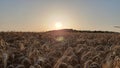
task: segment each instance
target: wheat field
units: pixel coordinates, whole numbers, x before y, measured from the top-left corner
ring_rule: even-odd
[[[70,30],[66,31],[62,30],[61,31],[57,31],[41,32],[0,32],[0,68],[120,68],[120,35],[119,33],[97,32],[79,32]]]

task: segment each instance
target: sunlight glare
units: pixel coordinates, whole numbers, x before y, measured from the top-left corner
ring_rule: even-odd
[[[62,27],[62,23],[60,22],[56,22],[55,26],[57,30],[58,29],[61,29]]]

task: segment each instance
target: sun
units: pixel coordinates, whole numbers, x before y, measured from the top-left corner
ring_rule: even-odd
[[[61,22],[56,22],[55,26],[57,30],[58,29],[61,29],[63,25],[62,24]]]

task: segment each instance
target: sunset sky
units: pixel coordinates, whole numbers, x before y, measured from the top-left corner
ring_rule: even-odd
[[[50,30],[63,29],[67,28],[81,30],[95,30],[112,31],[116,31],[120,32],[120,29],[114,28],[114,26],[120,26],[120,0],[0,0],[0,31],[43,31]]]

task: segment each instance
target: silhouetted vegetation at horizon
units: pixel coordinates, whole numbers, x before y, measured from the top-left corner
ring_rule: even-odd
[[[94,31],[88,30],[81,30],[69,29],[58,29],[60,30],[55,30],[43,31],[44,32],[38,31],[40,32],[32,31],[34,32],[28,31],[0,31],[0,33],[39,33],[52,32],[62,32],[60,31],[65,32],[75,32],[88,33],[118,33],[120,32],[108,31],[104,31],[92,30]]]
[[[58,30],[46,31],[49,32],[75,32],[88,33],[119,33],[119,32],[107,31],[96,31],[84,30],[80,30],[68,29],[60,29],[62,30]]]

